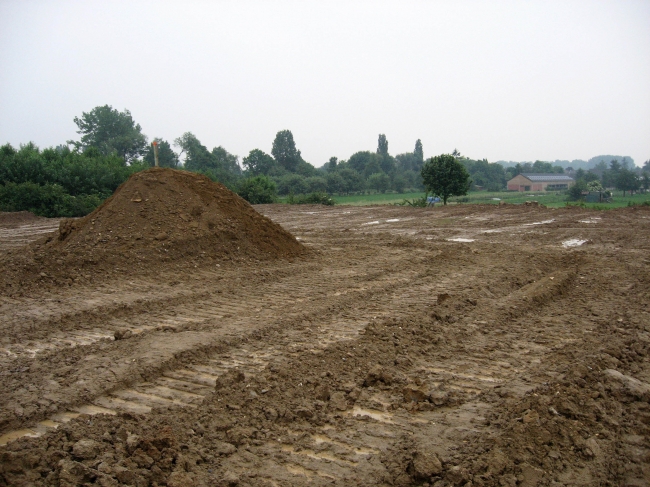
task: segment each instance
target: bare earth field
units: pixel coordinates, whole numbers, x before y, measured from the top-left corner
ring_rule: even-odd
[[[237,258],[235,246],[223,261],[199,252],[182,266],[169,259],[93,272],[84,268],[66,278],[46,269],[27,284],[12,276],[0,297],[0,485],[199,486],[637,486],[650,485],[650,208],[628,208],[600,212],[574,208],[549,209],[530,206],[461,205],[433,208],[262,205],[254,208],[298,238],[308,250],[303,254],[274,259]],[[59,232],[59,221],[0,213],[0,255],[19,255],[28,243]],[[164,235],[151,240],[149,251],[156,257],[168,240]]]

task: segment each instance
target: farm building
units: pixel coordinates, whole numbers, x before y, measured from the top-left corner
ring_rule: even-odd
[[[538,173],[521,173],[507,182],[507,189],[510,191],[542,191],[546,190],[550,191],[565,190],[575,183],[574,179],[564,174],[550,173],[552,174]]]

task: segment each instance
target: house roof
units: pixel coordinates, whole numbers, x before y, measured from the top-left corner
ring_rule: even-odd
[[[565,174],[550,173],[521,173],[521,175],[533,182],[569,182],[575,180],[569,176]]]

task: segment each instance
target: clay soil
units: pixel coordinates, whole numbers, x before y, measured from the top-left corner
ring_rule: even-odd
[[[650,209],[630,208],[601,212],[572,208],[461,205],[445,208],[258,205],[255,209],[283,228],[268,226],[267,241],[254,231],[259,222],[245,204],[222,219],[203,202],[165,210],[176,215],[178,232],[147,210],[133,223],[127,205],[146,207],[160,190],[178,183],[151,181],[125,193],[111,215],[105,211],[74,223],[0,215],[0,256],[3,287],[0,291],[0,459],[0,485],[201,486],[595,486],[642,486],[650,480]],[[226,240],[227,223],[244,212],[255,222],[234,227]],[[114,242],[105,236],[112,231],[121,237]],[[182,186],[196,195],[196,184]]]

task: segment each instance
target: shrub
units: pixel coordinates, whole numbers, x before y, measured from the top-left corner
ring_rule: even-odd
[[[40,216],[49,217],[78,217],[88,214],[101,204],[108,194],[94,194],[74,196],[68,194],[62,186],[57,184],[47,184],[41,185],[32,182],[16,183],[9,182],[0,186],[0,210],[5,211],[28,211]]]
[[[245,179],[240,182],[237,190],[237,194],[252,204],[258,204],[273,203],[277,198],[277,191],[275,183],[266,176],[261,175]]]
[[[335,204],[334,200],[330,196],[325,193],[320,193],[316,192],[316,193],[296,195],[290,194],[287,200],[287,204],[319,204],[326,205],[330,206]]]

